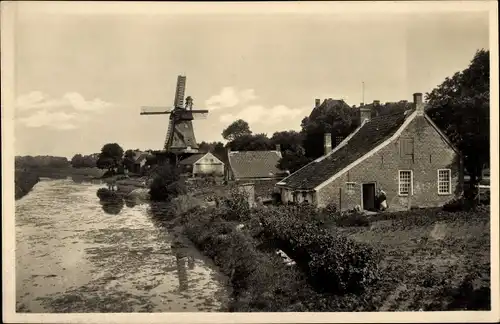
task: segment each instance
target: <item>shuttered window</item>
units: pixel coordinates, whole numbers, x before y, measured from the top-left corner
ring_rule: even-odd
[[[401,158],[411,160],[413,161],[414,157],[414,140],[411,138],[402,138],[400,141],[400,154]]]

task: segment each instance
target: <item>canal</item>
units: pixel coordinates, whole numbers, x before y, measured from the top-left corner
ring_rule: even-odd
[[[88,183],[78,183],[70,179],[60,180],[50,180],[44,179],[36,185],[29,194],[16,202],[16,312],[171,312],[194,311],[224,311],[228,301],[227,279],[219,273],[214,265],[183,238],[162,226],[148,204],[139,204],[124,201],[113,204],[101,204],[96,194],[97,190],[104,185]]]

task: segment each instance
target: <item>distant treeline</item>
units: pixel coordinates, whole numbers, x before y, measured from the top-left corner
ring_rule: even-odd
[[[76,154],[71,160],[71,165],[75,168],[91,168],[96,167],[96,164],[100,154],[99,153],[95,153],[93,154],[88,155]]]
[[[44,167],[70,167],[70,161],[66,157],[50,156],[15,156],[15,168],[23,168]]]

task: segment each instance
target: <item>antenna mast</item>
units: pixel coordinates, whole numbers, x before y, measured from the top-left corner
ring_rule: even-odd
[[[362,82],[362,102],[364,105],[365,97],[365,84],[363,80]]]

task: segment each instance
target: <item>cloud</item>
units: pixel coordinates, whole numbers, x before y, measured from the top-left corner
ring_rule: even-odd
[[[305,116],[310,109],[310,107],[292,108],[282,105],[278,105],[268,109],[261,105],[253,105],[247,107],[235,114],[225,114],[220,116],[220,121],[224,123],[230,123],[238,119],[242,119],[250,123],[258,123],[266,125],[272,125],[286,120],[290,120],[304,115]]]
[[[81,94],[74,92],[65,93],[61,98],[51,98],[47,95],[39,91],[34,91],[32,92],[18,97],[16,101],[16,110],[23,111],[45,109],[70,108],[76,111],[85,112],[94,112],[99,113],[108,108],[109,108],[115,105],[104,101],[98,98],[91,100],[86,100]]]
[[[27,117],[21,118],[18,119],[18,122],[29,128],[50,127],[59,130],[68,130],[75,129],[78,127],[74,124],[77,120],[77,114],[70,114],[63,112],[50,112],[46,110],[40,110],[35,113]]]
[[[213,96],[206,100],[205,104],[208,110],[214,110],[234,107],[239,105],[243,105],[257,98],[254,89],[250,89],[240,90],[234,87],[224,87],[219,94]]]

